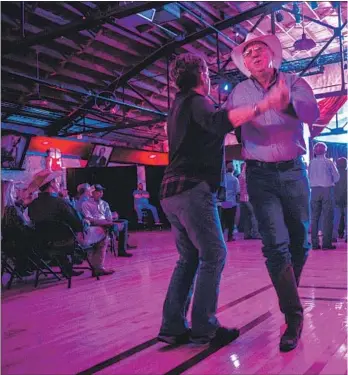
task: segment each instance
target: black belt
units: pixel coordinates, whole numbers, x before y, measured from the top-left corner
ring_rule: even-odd
[[[288,161],[274,162],[264,162],[256,160],[246,160],[247,167],[248,166],[255,166],[261,168],[272,170],[280,170],[284,171],[292,168],[296,166],[297,165],[301,165],[302,163],[302,157],[299,157]]]

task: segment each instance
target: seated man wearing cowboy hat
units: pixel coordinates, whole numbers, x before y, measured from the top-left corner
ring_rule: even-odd
[[[246,176],[250,201],[254,209],[263,243],[262,251],[266,259],[267,268],[279,299],[280,309],[285,315],[287,328],[280,342],[280,351],[289,351],[297,346],[303,326],[303,311],[297,288],[302,270],[308,256],[309,201],[310,195],[307,173],[302,155],[306,154],[303,123],[313,124],[319,115],[317,103],[312,90],[305,80],[293,74],[279,72],[282,60],[282,47],[278,38],[274,35],[257,36],[250,33],[244,42],[232,50],[232,58],[238,69],[249,78],[238,84],[231,93],[226,104],[227,109],[236,109],[250,102],[254,113],[254,118],[244,122],[239,134],[242,145],[242,153],[247,165]],[[264,108],[264,98],[268,104],[268,110]]]
[[[34,224],[44,222],[53,221],[67,223],[75,233],[81,233],[83,229],[82,223],[76,212],[71,205],[57,196],[60,188],[59,179],[61,176],[61,172],[52,172],[48,170],[42,170],[36,174],[27,189],[28,193],[32,193],[38,191],[40,192],[37,198],[30,203],[28,207],[28,215]],[[60,260],[64,271],[64,268],[68,266],[66,256],[62,256]],[[73,271],[72,276],[77,276],[83,273],[83,271]]]
[[[82,221],[77,212],[73,207],[64,200],[58,197],[59,187],[58,178],[62,174],[59,172],[51,172],[47,170],[43,170],[35,175],[33,181],[29,186],[29,190],[40,190],[39,197],[29,205],[28,212],[29,216],[34,222],[55,221],[64,222],[70,226],[75,233],[77,233],[77,237],[82,246],[93,246],[93,251],[88,253],[90,261],[95,271],[99,275],[110,275],[115,271],[104,269],[105,252],[101,251],[105,248],[107,237],[105,233],[99,233],[92,235],[83,235],[84,230]],[[75,274],[80,273],[74,271]]]

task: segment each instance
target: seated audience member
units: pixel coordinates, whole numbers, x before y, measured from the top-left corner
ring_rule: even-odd
[[[157,208],[149,203],[150,194],[147,191],[143,190],[143,185],[144,184],[140,183],[138,185],[138,189],[133,191],[134,203],[134,207],[137,214],[139,224],[143,224],[143,215],[142,211],[143,209],[147,209],[151,211],[154,219],[155,225],[161,225],[161,224],[158,213]]]
[[[99,269],[98,274],[99,276],[112,274],[115,271],[111,270],[105,270],[103,266],[107,248],[109,244],[109,240],[107,231],[105,226],[93,225],[85,216],[82,209],[83,204],[88,201],[92,198],[92,191],[95,189],[89,183],[84,183],[77,186],[78,199],[76,201],[75,206],[76,210],[80,217],[83,223],[84,229],[84,236],[86,244],[94,244],[94,252],[90,254],[90,261],[95,268]]]
[[[84,218],[82,211],[82,204],[92,198],[92,193],[94,190],[94,186],[92,186],[86,182],[77,186],[77,193],[79,198],[76,202],[76,209],[79,214],[83,220],[85,227],[87,223],[86,231],[88,234],[88,236],[100,236],[101,233],[105,234],[105,229],[102,227],[94,226],[90,227],[90,222]],[[116,228],[116,233],[122,232],[125,229],[126,232],[128,232],[128,220],[118,220],[118,216],[117,212],[113,212],[112,215],[113,221],[118,224],[118,228]],[[131,246],[129,243],[129,237],[126,243],[126,249],[134,249],[138,246]],[[127,255],[121,255],[124,253],[121,249],[120,254],[121,256],[131,256],[131,254]],[[123,249],[123,244],[119,242],[119,246]]]
[[[334,190],[335,198],[334,219],[334,223],[333,238],[336,242],[339,235],[339,227],[341,216],[345,217],[344,218],[344,227],[346,230],[347,220],[347,158],[343,157],[338,158],[336,163],[338,171],[340,175],[340,178],[336,184]],[[347,232],[345,235],[346,242],[347,240]]]
[[[100,228],[104,228],[105,234],[109,230],[114,232],[118,237],[118,255],[124,257],[130,257],[133,255],[126,252],[128,235],[128,220],[113,220],[113,216],[108,203],[102,199],[105,189],[99,184],[93,186],[91,199],[84,200],[81,206],[81,212],[84,218],[90,222],[92,229],[94,225]],[[102,251],[106,252],[107,246]]]
[[[18,199],[13,181],[2,181],[1,194],[2,192],[2,220],[3,234],[9,229],[15,233],[17,238],[20,238],[22,234],[28,230],[26,229],[33,229],[33,226],[29,218],[24,215],[24,211],[28,204],[31,203],[33,194],[28,192],[22,199]]]
[[[74,199],[73,199],[69,196],[69,192],[67,188],[63,186],[60,190],[58,194],[58,196],[64,200],[68,203],[73,207],[75,208],[75,203]]]
[[[334,163],[326,157],[327,146],[323,142],[318,142],[314,147],[313,151],[316,157],[310,161],[308,172],[311,191],[311,212],[312,222],[311,229],[312,249],[320,249],[318,230],[319,221],[321,216],[323,217],[323,225],[322,229],[323,235],[322,249],[336,249],[332,244],[333,227],[334,215],[334,188],[335,184],[339,179],[339,173]]]
[[[239,186],[239,182],[237,178],[233,175],[234,171],[234,167],[232,162],[227,164],[227,169],[225,178],[226,188],[226,200],[221,202],[221,216],[222,226],[223,230],[228,229],[228,235],[227,242],[234,241],[233,233],[235,224],[235,220],[237,205],[237,196],[240,190]]]
[[[77,187],[77,195],[78,197],[76,201],[75,206],[76,210],[80,213],[82,213],[81,210],[83,202],[84,202],[90,199],[92,195],[92,190],[93,190],[90,184],[88,183],[82,183],[84,184],[79,184]]]
[[[262,239],[258,231],[258,224],[255,216],[253,207],[249,201],[249,197],[247,192],[246,173],[246,163],[242,164],[241,172],[238,178],[240,187],[240,203],[241,209],[243,209],[245,213],[244,218],[242,225],[245,240],[252,239]]]
[[[81,221],[74,208],[69,205],[66,201],[58,197],[60,186],[58,180],[62,173],[58,172],[52,172],[48,170],[42,170],[35,175],[28,188],[29,192],[39,190],[38,198],[32,201],[28,208],[28,215],[34,224],[45,222],[61,222],[67,224],[77,235],[79,238],[83,229]],[[64,272],[68,267],[68,261],[65,255],[62,255],[59,259],[62,265],[62,271]],[[74,271],[73,269],[72,276],[82,275],[83,271]]]
[[[33,226],[29,219],[24,214],[25,207],[32,201],[32,194],[26,194],[25,199],[18,200],[16,195],[15,186],[13,181],[1,181],[2,211],[2,222],[1,220],[2,235],[6,245],[12,243],[15,248],[16,264],[16,271],[23,276],[29,275],[26,253],[27,248],[32,242],[33,230]]]

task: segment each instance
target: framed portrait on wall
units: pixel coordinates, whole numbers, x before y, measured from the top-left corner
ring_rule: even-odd
[[[112,153],[113,149],[113,147],[104,145],[96,144],[95,144],[91,155],[88,161],[87,166],[88,167],[106,167],[108,163]]]
[[[9,130],[2,130],[1,135],[1,168],[6,169],[21,170],[23,165],[24,160],[29,144],[31,136],[27,134],[24,134],[17,132]]]

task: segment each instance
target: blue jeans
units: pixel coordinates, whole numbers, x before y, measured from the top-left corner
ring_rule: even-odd
[[[327,247],[332,245],[333,224],[334,218],[334,187],[313,187],[311,193],[311,216],[312,220],[311,227],[311,232],[312,246],[316,248],[319,244],[319,239],[318,234],[320,217],[322,219],[323,247]]]
[[[143,218],[142,215],[142,211],[143,209],[147,209],[151,211],[154,219],[155,223],[159,223],[160,222],[158,212],[156,207],[148,203],[149,204],[145,204],[135,205],[135,209],[137,214],[138,220],[138,222],[142,222]]]
[[[338,240],[339,234],[338,234],[341,216],[343,213],[344,217],[344,227],[346,231],[347,223],[347,206],[343,204],[339,205],[335,204],[334,210],[334,214],[333,233],[333,237]]]
[[[244,230],[244,238],[255,238],[259,237],[258,225],[252,204],[248,201],[246,202],[241,202],[240,204],[241,208],[243,208],[245,213],[243,226]]]
[[[116,235],[118,238],[118,253],[121,254],[125,252],[126,252],[127,248],[128,234],[128,220],[122,219],[118,219],[120,220],[114,220],[114,224],[112,228],[112,230]],[[122,230],[120,230],[119,226],[116,224],[121,224]]]
[[[293,265],[296,278],[298,280],[307,258],[310,246],[308,241],[310,192],[308,179],[306,170],[302,159],[297,159],[293,168],[284,171],[278,170],[271,170],[256,166],[247,166],[247,184],[249,197],[253,207],[258,223],[263,245],[262,251],[266,259],[267,268],[271,277],[275,278],[284,267],[289,264]]]
[[[197,273],[192,312],[192,336],[207,338],[213,337],[219,325],[216,315],[219,285],[227,251],[217,209],[216,194],[212,193],[209,186],[206,182],[202,182],[193,188],[178,195],[164,199],[160,202],[172,227],[178,252],[180,256],[172,276],[164,304],[162,325],[159,333],[169,335],[179,335],[185,332],[188,327],[186,316],[192,294],[194,280]]]

